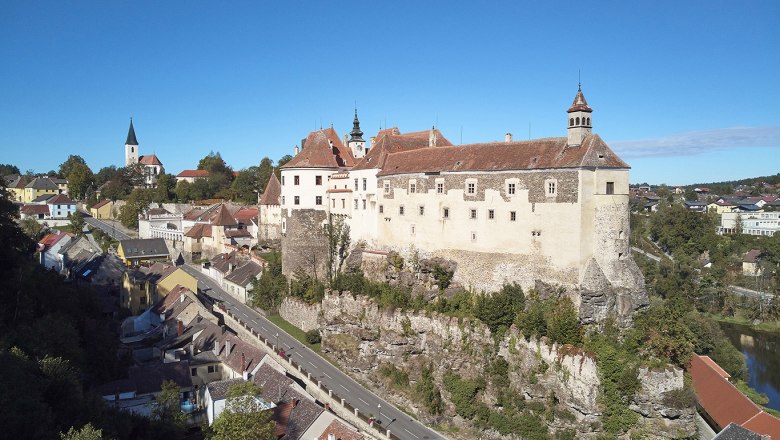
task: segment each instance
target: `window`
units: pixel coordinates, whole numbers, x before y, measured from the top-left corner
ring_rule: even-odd
[[[443,183],[437,183],[436,186],[436,191],[438,194],[442,194],[443,192]]]
[[[510,195],[514,195],[516,192],[516,184],[514,183],[509,183],[508,186],[508,194]]]
[[[575,120],[576,125],[580,125],[580,119],[578,116]]]
[[[299,205],[300,203],[300,196],[294,196],[294,205]]]
[[[358,209],[358,201],[356,198],[354,201],[354,209]]]
[[[342,203],[342,209],[346,208],[345,207],[345,199],[343,198],[341,199]]]
[[[282,185],[286,184],[285,183],[285,176],[282,176]]]
[[[570,118],[570,126],[573,126],[574,124],[574,119],[572,118]]]
[[[193,377],[197,375],[197,368],[191,368],[191,376],[193,376]]]
[[[413,225],[415,224],[411,225],[410,230],[411,235],[415,235],[415,225]]]
[[[470,194],[475,194],[476,183],[467,183],[467,193]]]
[[[298,175],[294,176],[294,185],[300,185],[300,176],[296,176]]]
[[[511,211],[510,214],[510,221],[516,221],[516,211]]]
[[[477,217],[477,210],[475,209],[470,209],[470,218],[472,219],[476,219]]]
[[[547,195],[555,195],[556,193],[556,182],[552,181],[548,181],[547,184]]]
[[[357,191],[359,190],[359,182],[357,178],[355,178],[354,181],[354,190]]]
[[[416,183],[410,183],[409,188],[409,193],[415,193],[416,191]]]
[[[366,201],[364,198],[362,201],[362,209],[365,210],[366,208]]]
[[[390,186],[389,182],[384,182],[384,192],[385,194],[389,194],[390,192]]]
[[[382,214],[384,212],[383,205],[379,205],[379,213]]]
[[[332,199],[332,206],[333,208],[337,207],[335,205],[336,200],[334,199]]]
[[[606,182],[606,194],[610,195],[613,194],[614,194],[614,182]]]
[[[367,190],[367,178],[363,178],[362,181],[363,192]]]
[[[494,211],[495,210],[492,209],[488,210],[488,218],[492,220],[493,218],[494,220]]]
[[[445,219],[449,218],[449,208],[443,208],[443,218]]]
[[[404,207],[403,205],[399,207],[399,215],[404,215]]]
[[[422,216],[424,215],[425,208],[423,207],[425,206],[419,206],[419,215]]]
[[[472,231],[471,234],[471,241],[476,241],[477,237],[476,232]]]
[[[322,176],[315,176],[315,184],[318,185],[322,185]]]
[[[316,196],[315,199],[315,204],[318,205],[322,205],[322,196]]]
[[[207,368],[207,372],[210,373],[214,373],[218,371],[217,368],[217,366],[213,365],[209,365]]]
[[[147,303],[147,298],[145,296],[141,296],[139,299],[139,304],[144,305]]]

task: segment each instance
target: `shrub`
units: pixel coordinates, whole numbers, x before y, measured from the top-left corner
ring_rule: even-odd
[[[320,333],[318,329],[313,329],[311,330],[306,332],[305,337],[306,342],[312,345],[317,344],[321,342],[321,337]]]

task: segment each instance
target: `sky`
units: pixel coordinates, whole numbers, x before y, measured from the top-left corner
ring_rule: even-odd
[[[95,172],[106,165],[124,166],[124,145],[131,115],[142,154],[157,154],[169,174],[195,168],[199,159],[216,151],[236,170],[258,164],[265,155],[275,160],[291,152],[310,131],[332,125],[342,137],[351,130],[355,105],[366,137],[383,127],[397,126],[402,132],[425,130],[435,125],[455,144],[502,140],[508,131],[517,139],[566,136],[567,114],[579,83],[593,111],[593,129],[632,167],[630,181],[678,185],[770,175],[780,172],[780,54],[780,5],[779,1],[527,2],[480,2],[430,1],[355,2],[79,1],[75,2],[7,0],[0,8],[0,162],[40,172],[56,169],[71,154],[81,155]]]

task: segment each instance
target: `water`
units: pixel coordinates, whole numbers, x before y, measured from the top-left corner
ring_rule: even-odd
[[[780,353],[776,352],[780,344],[780,334],[756,331],[749,327],[735,324],[721,323],[721,327],[733,345],[745,355],[749,374],[749,382],[750,387],[768,396],[769,400],[768,407],[780,411]]]

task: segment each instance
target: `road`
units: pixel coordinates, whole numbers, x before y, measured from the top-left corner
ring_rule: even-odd
[[[379,414],[378,420],[385,429],[390,429],[393,434],[402,439],[415,440],[442,439],[446,438],[405,414],[358,383],[327,361],[249,307],[241,303],[221,289],[215,281],[192,266],[182,266],[184,270],[198,279],[200,289],[207,295],[215,300],[220,301],[236,316],[242,321],[247,323],[254,331],[273,343],[280,347],[294,360],[335,393],[344,397],[349,404],[364,414]]]
[[[632,245],[631,250],[634,252],[640,253],[641,254],[648,258],[653,260],[657,262],[660,262],[661,258],[645,251],[633,246]]]
[[[125,240],[133,238],[119,229],[113,226],[109,223],[101,220],[96,219],[90,216],[85,215],[84,218],[85,223],[91,226],[98,228],[102,230],[109,235],[118,240]]]
[[[771,302],[774,300],[774,295],[770,293],[757,291],[733,285],[728,285],[732,292],[738,295],[764,301]]]

